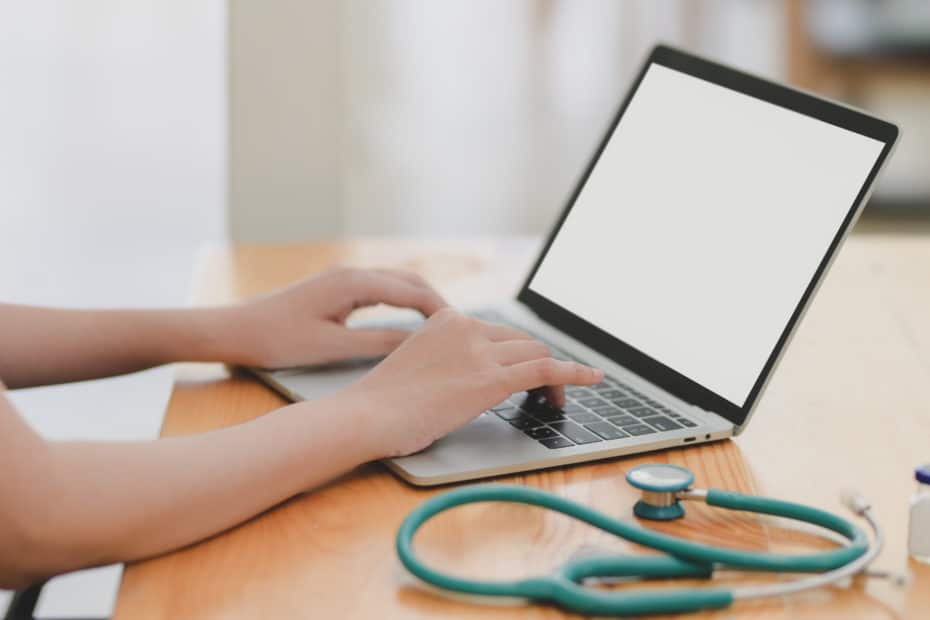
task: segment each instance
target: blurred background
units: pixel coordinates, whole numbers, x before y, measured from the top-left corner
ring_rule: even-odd
[[[292,241],[360,235],[444,236],[539,235],[560,208],[650,46],[661,41],[870,110],[902,125],[903,139],[859,227],[924,234],[930,215],[930,5],[922,0],[443,0],[225,0],[0,0],[0,266],[0,299],[10,302],[80,306],[158,306],[184,303],[193,263],[203,244],[220,241]],[[26,419],[48,437],[121,439],[156,436],[170,384],[171,369],[158,369],[130,377],[12,393]],[[54,617],[108,616],[119,574],[118,566],[59,579],[43,592],[39,615]]]

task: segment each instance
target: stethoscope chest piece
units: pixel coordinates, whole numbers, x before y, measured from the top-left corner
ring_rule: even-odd
[[[664,521],[677,519],[685,516],[685,511],[676,494],[687,489],[694,483],[694,475],[686,468],[668,464],[648,464],[635,467],[627,472],[626,479],[632,486],[642,491],[641,499],[634,504],[633,511],[636,516],[643,519]]]

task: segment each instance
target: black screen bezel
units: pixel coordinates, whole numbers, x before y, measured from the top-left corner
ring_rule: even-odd
[[[748,416],[776,362],[831,260],[839,246],[898,136],[899,131],[895,125],[852,109],[663,45],[658,45],[652,51],[624,99],[568,200],[516,298],[543,320],[606,357],[630,370],[686,402],[721,415],[737,426],[741,426]],[[653,63],[664,66],[871,138],[884,143],[883,148],[849,209],[745,401],[741,406],[719,395],[563,308],[528,287],[532,281],[647,71]]]

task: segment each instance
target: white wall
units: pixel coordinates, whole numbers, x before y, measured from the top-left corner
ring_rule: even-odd
[[[0,0],[0,285],[0,301],[73,306],[131,306],[183,304],[195,254],[202,241],[221,237],[225,231],[225,4],[220,0],[42,0]],[[12,400],[29,422],[47,437],[117,439],[155,437],[172,379],[170,367],[116,379],[10,393]],[[46,614],[62,617],[106,615],[112,604],[119,572],[113,568],[54,581],[44,592],[40,607]]]
[[[733,0],[510,0],[447,0],[439,3],[411,0],[325,0],[306,4],[293,0],[232,0],[230,37],[231,79],[231,231],[239,239],[300,239],[361,234],[452,235],[541,232],[561,205],[648,48],[658,40],[681,44],[773,76],[781,73],[782,3]]]
[[[0,105],[0,202],[4,215],[0,229],[0,255],[7,267],[0,272],[0,294],[4,299],[69,304],[81,298],[100,303],[123,302],[130,291],[133,303],[158,303],[162,290],[176,290],[177,272],[193,246],[223,233],[225,180],[225,133],[223,4],[217,0],[193,3],[180,0],[42,0],[27,2],[1,1],[0,74],[4,77]],[[161,269],[133,272],[157,264]]]
[[[229,0],[229,12],[229,60],[229,115],[231,130],[229,138],[230,225],[233,237],[243,239],[307,238],[314,231],[328,231],[340,228],[342,128],[342,105],[344,93],[341,84],[342,7],[333,0],[314,1],[296,0]]]

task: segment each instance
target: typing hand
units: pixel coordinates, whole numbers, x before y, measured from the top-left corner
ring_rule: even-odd
[[[232,308],[234,329],[230,336],[242,344],[244,364],[269,368],[277,368],[339,361],[356,357],[374,357],[389,354],[408,336],[410,332],[394,329],[363,329],[347,328],[345,322],[350,313],[357,309],[382,303],[398,307],[417,309],[427,318],[447,304],[419,275],[401,271],[377,269],[369,270],[341,268],[330,270],[269,295]]]
[[[603,380],[603,372],[577,363],[552,359],[545,345],[515,328],[481,322],[447,308],[437,312],[389,356],[358,382],[332,397],[351,409],[368,412],[366,421],[373,459],[412,453],[429,446],[433,441],[463,425],[488,408],[502,401],[513,393],[540,388],[547,391],[547,397],[556,404],[564,403],[563,384],[590,385]]]

